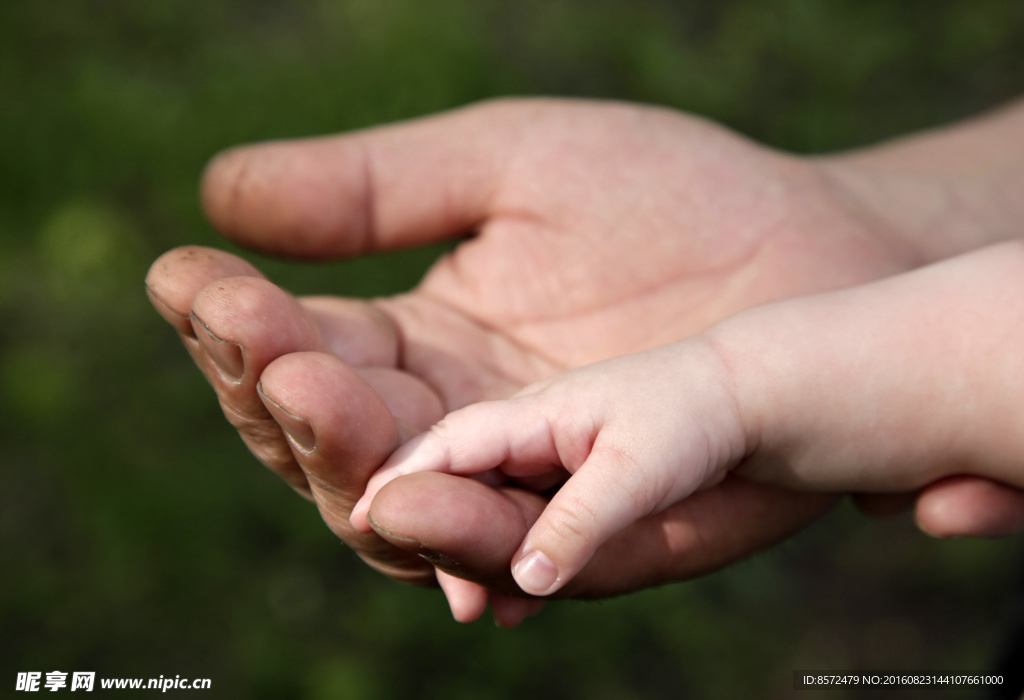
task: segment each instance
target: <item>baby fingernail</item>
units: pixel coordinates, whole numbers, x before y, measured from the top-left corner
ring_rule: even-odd
[[[512,574],[517,583],[523,591],[532,595],[546,595],[558,580],[558,570],[549,558],[542,551],[534,550],[523,557],[512,569]]]
[[[200,342],[222,375],[229,381],[236,382],[240,380],[244,370],[244,362],[240,346],[234,343],[220,339],[212,332],[208,326],[193,313],[191,317],[193,328],[197,325],[203,330],[203,334],[196,334]]]
[[[316,437],[308,420],[292,414],[265,393],[261,381],[257,386],[257,391],[267,409],[278,423],[286,435],[295,447],[306,454],[312,454],[316,448]]]

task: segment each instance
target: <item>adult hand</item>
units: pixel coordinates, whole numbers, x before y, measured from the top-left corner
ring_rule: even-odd
[[[743,308],[769,300],[858,283],[906,269],[919,261],[915,250],[851,197],[825,167],[767,150],[702,120],[656,109],[613,104],[515,100],[485,104],[430,118],[333,138],[259,145],[225,153],[210,165],[202,194],[208,216],[230,239],[272,254],[318,259],[351,256],[475,233],[436,264],[413,293],[367,302],[328,298],[293,299],[238,258],[206,249],[174,250],[155,262],[146,281],[155,305],[178,331],[217,392],[226,414],[256,456],[299,490],[314,497],[327,524],[374,567],[400,580],[423,583],[433,578],[432,567],[409,551],[423,553],[442,569],[513,594],[506,562],[545,501],[526,491],[417,477],[394,482],[370,511],[383,538],[352,531],[347,516],[369,476],[401,440],[467,403],[506,396],[553,372],[681,339]],[[567,595],[603,595],[710,571],[790,534],[828,508],[828,496],[788,493],[731,480],[623,534],[581,574]],[[482,590],[440,575],[458,618],[471,619],[482,612]],[[533,603],[494,595],[499,621],[516,623]]]

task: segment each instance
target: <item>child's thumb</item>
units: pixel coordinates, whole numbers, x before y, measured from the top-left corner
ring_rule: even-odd
[[[520,588],[528,594],[543,596],[555,592],[582,570],[598,548],[617,533],[663,506],[666,494],[629,455],[614,449],[601,450],[596,446],[590,457],[558,491],[528,533],[512,562],[512,574]]]

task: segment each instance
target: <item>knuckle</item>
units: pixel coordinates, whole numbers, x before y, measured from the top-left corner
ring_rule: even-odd
[[[221,407],[225,417],[232,426],[245,435],[256,441],[281,439],[282,433],[278,424],[262,405],[256,411],[250,410],[249,406],[241,405],[227,397],[221,396],[220,401]]]
[[[269,468],[279,473],[298,469],[293,453],[278,423],[269,415],[255,415],[228,402],[222,400],[221,404],[224,415],[233,428],[237,430],[245,444],[257,459]]]
[[[455,433],[452,423],[451,413],[440,420],[431,427],[429,432],[428,439],[436,440],[442,442],[447,442],[452,438]]]
[[[280,430],[268,425],[257,429],[238,429],[243,442],[256,459],[266,467],[276,474],[294,489],[306,498],[311,498],[310,486],[305,473],[296,460],[290,447]]]
[[[457,471],[472,463],[471,456],[472,452],[471,445],[467,444],[463,421],[459,419],[462,414],[450,414],[433,426],[425,441],[422,449],[425,453],[429,453],[435,463],[447,463],[450,468]]]
[[[357,542],[363,539],[363,534],[355,532],[348,519],[351,513],[352,504],[343,499],[337,497],[335,493],[318,484],[314,488],[315,499],[322,519],[332,533],[341,540],[347,542]]]
[[[254,439],[250,434],[242,433],[241,436],[247,448],[265,466],[282,475],[301,472],[292,452],[284,439],[280,438],[276,440]]]
[[[578,498],[572,498],[567,502],[560,504],[553,513],[548,525],[551,534],[574,549],[587,546],[595,535],[599,521],[598,515],[588,503]]]

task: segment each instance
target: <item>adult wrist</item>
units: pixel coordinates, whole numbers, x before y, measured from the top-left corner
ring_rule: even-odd
[[[879,228],[899,238],[921,257],[921,263],[933,262],[1004,240],[1024,237],[1024,145],[1024,100],[959,124],[917,134],[858,150],[810,158],[810,162],[832,183],[838,193],[873,220]]]
[[[1008,179],[1001,178],[999,173],[983,176],[926,175],[875,168],[869,160],[848,160],[843,156],[816,158],[815,163],[833,183],[835,188],[881,232],[893,237],[916,256],[919,264],[927,264],[999,242],[1024,236],[1024,227],[1020,223],[1024,208],[1012,200],[1010,191],[1015,189],[1018,199],[1024,190],[1024,171]],[[1019,181],[1019,187],[1010,182]]]

